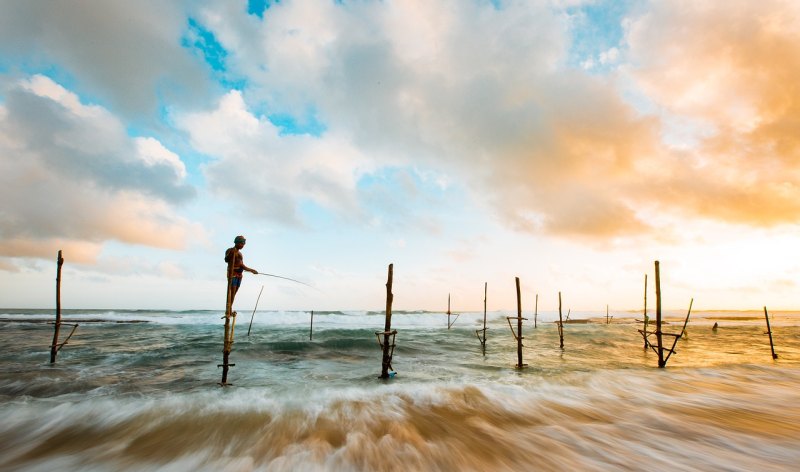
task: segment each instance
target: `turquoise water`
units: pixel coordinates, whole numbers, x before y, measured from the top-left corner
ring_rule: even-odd
[[[772,359],[762,313],[696,312],[666,369],[657,369],[655,353],[644,350],[635,313],[615,313],[611,324],[605,324],[605,313],[573,312],[565,330],[564,350],[560,349],[554,313],[539,314],[536,329],[530,313],[523,329],[525,370],[516,369],[517,350],[503,312],[489,312],[487,348],[484,354],[474,330],[482,326],[483,313],[463,313],[449,330],[445,313],[395,311],[391,325],[398,330],[393,379],[380,381],[381,351],[374,332],[384,330],[383,312],[316,312],[310,340],[310,312],[257,311],[249,337],[250,312],[238,316],[228,387],[220,388],[223,328],[222,312],[67,310],[63,321],[81,324],[52,367],[49,363],[53,310],[0,310],[0,470],[577,470],[797,470],[800,453],[800,315],[778,312],[771,318],[778,360]],[[684,313],[667,313],[668,330],[680,330]]]

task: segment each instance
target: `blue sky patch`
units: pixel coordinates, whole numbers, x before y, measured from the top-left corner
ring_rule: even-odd
[[[573,35],[569,58],[569,66],[598,71],[607,70],[611,64],[609,62],[601,63],[601,55],[607,52],[612,48],[619,48],[624,35],[622,21],[629,12],[632,5],[632,0],[602,0],[595,3],[568,10],[573,17]]]
[[[273,4],[279,4],[281,0],[248,0],[248,7],[247,12],[251,15],[255,15],[263,19],[263,15],[265,11],[269,9]]]
[[[311,110],[306,112],[305,116],[299,119],[295,116],[287,113],[276,113],[267,115],[267,119],[274,125],[280,129],[280,135],[299,135],[306,134],[316,137],[320,137],[327,129],[326,125],[319,120],[315,111]]]
[[[224,47],[217,41],[215,35],[200,24],[194,18],[189,18],[188,23],[189,32],[182,40],[182,45],[202,55],[205,61],[213,70],[221,72],[226,71],[225,60],[228,54]]]

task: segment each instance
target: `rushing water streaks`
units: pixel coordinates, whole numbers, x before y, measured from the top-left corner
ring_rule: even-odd
[[[0,310],[0,470],[644,470],[796,470],[800,455],[800,317],[792,313],[775,313],[771,323],[779,359],[772,360],[762,318],[754,313],[709,312],[696,314],[666,369],[657,369],[654,353],[643,350],[634,314],[617,314],[611,324],[605,324],[605,313],[574,313],[564,328],[565,348],[561,351],[553,313],[539,313],[539,327],[524,326],[526,370],[515,369],[516,346],[502,312],[489,313],[485,356],[474,331],[483,326],[483,313],[465,313],[449,331],[446,313],[394,312],[393,327],[399,331],[393,365],[399,374],[390,381],[380,381],[381,355],[374,333],[383,326],[382,312],[315,312],[313,341],[308,340],[310,312],[257,312],[251,335],[238,332],[232,355],[231,388],[217,388],[222,347],[221,311],[186,312],[66,310],[65,322],[81,321],[81,328],[50,367],[51,310]],[[683,322],[678,311],[666,317],[675,324]]]

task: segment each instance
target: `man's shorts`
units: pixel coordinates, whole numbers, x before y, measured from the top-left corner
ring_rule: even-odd
[[[231,287],[240,287],[242,279],[241,277],[232,277],[231,280]]]

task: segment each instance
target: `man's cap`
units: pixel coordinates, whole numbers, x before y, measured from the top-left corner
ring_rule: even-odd
[[[246,238],[244,236],[240,235],[239,235],[235,237],[234,241],[235,245],[237,243],[244,243],[246,242]]]

